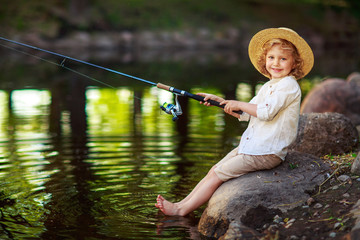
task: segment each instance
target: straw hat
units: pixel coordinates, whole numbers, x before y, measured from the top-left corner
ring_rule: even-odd
[[[301,37],[293,30],[288,28],[270,28],[263,30],[254,35],[249,44],[248,50],[250,59],[255,68],[260,72],[259,67],[257,63],[259,56],[263,53],[262,48],[266,42],[274,38],[284,39],[292,43],[297,49],[300,56],[304,62],[302,70],[304,74],[299,78],[302,78],[309,73],[313,66],[314,62],[314,56],[312,51],[310,47],[305,40]],[[272,77],[268,74],[262,74],[269,78]]]

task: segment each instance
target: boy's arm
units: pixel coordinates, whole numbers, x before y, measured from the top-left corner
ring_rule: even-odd
[[[233,112],[241,110],[244,112],[256,117],[257,115],[256,110],[257,112],[257,104],[250,103],[233,100],[226,100],[218,96],[212,94],[202,93],[197,93],[197,95],[203,96],[205,101],[210,99],[216,101],[220,103],[220,105],[225,105],[224,110],[227,113],[235,117],[240,119],[240,114]],[[211,106],[211,104],[207,102],[200,102],[203,104],[207,106]]]
[[[234,111],[238,111],[241,110],[246,113],[247,113],[252,116],[257,117],[257,104],[250,103],[233,100],[225,100],[219,103],[222,105],[222,104],[226,104],[224,108],[224,111],[229,114],[237,118],[240,118],[240,114],[234,113]]]

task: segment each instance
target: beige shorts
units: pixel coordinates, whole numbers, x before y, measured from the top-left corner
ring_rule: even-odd
[[[264,155],[254,155],[238,154],[238,148],[236,148],[230,152],[220,161],[216,164],[216,168],[214,170],[218,177],[224,182],[230,179],[238,177],[247,173],[259,170],[272,169],[278,165],[282,162],[281,158],[274,154]]]

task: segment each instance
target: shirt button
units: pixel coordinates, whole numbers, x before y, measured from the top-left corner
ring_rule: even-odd
[[[246,140],[249,140],[249,137],[247,137]]]

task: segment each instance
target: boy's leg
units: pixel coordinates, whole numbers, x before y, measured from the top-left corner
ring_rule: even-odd
[[[237,155],[238,147],[237,147],[231,151],[221,160],[215,165],[211,168],[207,174],[208,175],[212,173],[218,165]],[[206,178],[206,175],[196,186],[188,196],[179,202],[179,203],[183,203],[192,197],[193,193],[197,191],[197,190],[203,183]]]
[[[184,203],[191,198],[194,194],[202,185],[206,180],[208,175],[212,173],[216,167],[217,166],[213,166],[209,171],[205,177],[201,180],[191,192],[191,193],[187,195],[184,199],[177,203],[182,204]]]
[[[178,203],[172,203],[163,198],[160,194],[157,199],[157,203],[155,206],[159,208],[164,214],[169,215],[175,215],[184,216],[193,211],[202,205],[209,200],[212,195],[215,191],[223,182],[215,173],[212,168],[209,172],[192,192],[182,201]]]
[[[200,187],[205,181],[206,180],[206,176],[210,174],[209,173],[216,167],[214,165],[207,174],[195,187],[186,197],[176,204],[181,204],[185,202],[193,196],[193,195]],[[158,204],[156,202],[155,207],[159,208]],[[161,196],[163,198],[160,194],[159,196]]]
[[[235,148],[226,155],[223,159],[210,169],[210,170],[207,174],[185,198],[179,202],[175,203],[170,202],[160,195],[157,196],[155,207],[159,208],[164,214],[169,215],[180,215],[179,211],[180,211],[185,215],[196,209],[209,200],[212,195],[215,191],[224,181],[219,178],[214,171],[218,165],[223,163],[237,155],[237,148]],[[200,195],[204,193],[205,189],[205,195]],[[190,211],[188,209],[194,209]]]
[[[221,160],[215,165],[211,168],[207,174],[208,175],[213,172],[218,165],[219,164],[220,164],[227,161],[227,160],[232,158],[233,157],[237,155],[238,147],[237,147],[231,151]],[[203,183],[206,178],[206,175],[196,186],[188,196],[179,202],[179,205],[181,202],[181,204],[185,202],[193,196],[193,195],[197,190]]]

